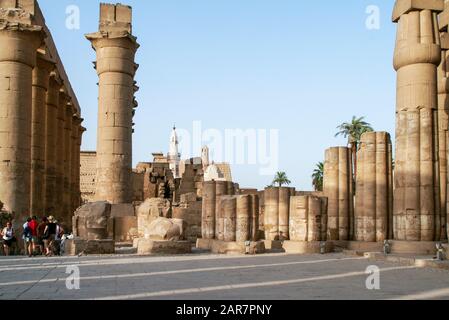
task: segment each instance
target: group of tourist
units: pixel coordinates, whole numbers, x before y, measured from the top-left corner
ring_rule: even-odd
[[[52,256],[61,254],[61,244],[64,233],[64,230],[58,222],[53,216],[43,217],[39,223],[37,216],[28,219],[23,225],[22,239],[24,244],[24,253],[30,257],[38,255]],[[10,221],[8,221],[5,228],[0,228],[0,236],[3,243],[3,251],[4,255],[9,256],[13,247],[18,245],[18,241],[16,237],[16,233]]]

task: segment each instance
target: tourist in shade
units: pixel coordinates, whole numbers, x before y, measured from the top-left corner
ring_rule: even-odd
[[[32,253],[32,237],[31,230],[29,226],[29,223],[33,220],[30,218],[29,217],[23,226],[23,231],[22,238],[24,242],[25,255],[27,255],[31,257]]]
[[[36,254],[36,249],[38,245],[38,226],[39,224],[36,216],[33,216],[31,222],[28,223],[28,227],[29,227],[31,231],[32,243],[32,249],[31,254],[34,255]]]
[[[3,246],[5,255],[8,256],[10,255],[10,250],[12,246],[16,241],[15,235],[14,233],[14,229],[11,222],[8,222],[6,226],[2,231],[1,234],[3,241]]]
[[[56,225],[55,220],[53,216],[48,217],[48,223],[45,228],[44,233],[43,240],[44,238],[45,252],[46,256],[50,256],[53,255],[53,251],[55,238],[56,234]]]
[[[55,220],[56,227],[55,240],[54,246],[56,255],[61,255],[62,237],[64,234],[64,230],[57,220]]]
[[[49,220],[45,217],[43,217],[40,224],[38,225],[37,230],[37,237],[38,245],[40,252],[40,254],[44,254],[45,250],[44,237],[44,232],[46,228],[48,221]]]

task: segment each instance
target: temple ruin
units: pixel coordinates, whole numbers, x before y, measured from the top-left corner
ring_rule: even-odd
[[[179,149],[179,139],[175,126],[171,132],[167,153],[155,152],[147,162],[140,162],[133,169],[132,156],[133,117],[138,104],[134,95],[139,89],[134,79],[138,66],[134,58],[139,47],[132,26],[132,7],[121,4],[100,4],[99,27],[97,32],[86,35],[96,53],[95,69],[99,78],[97,151],[80,152],[83,133],[81,110],[45,20],[36,0],[0,0],[0,201],[3,210],[14,214],[14,227],[19,228],[29,215],[44,216],[53,215],[69,230],[73,229],[74,239],[68,242],[69,254],[90,253],[114,253],[116,242],[132,243],[139,254],[190,253],[193,246],[216,253],[247,254],[270,252],[305,253],[324,253],[345,249],[382,251],[388,243],[394,253],[435,253],[435,244],[447,241],[448,219],[449,104],[448,100],[449,0],[396,0],[392,21],[398,25],[393,67],[397,73],[397,89],[395,151],[393,155],[392,138],[388,132],[365,132],[357,147],[334,146],[325,150],[323,192],[300,191],[281,184],[263,189],[243,188],[232,179],[230,164],[213,162],[205,145],[198,157],[183,159]]]

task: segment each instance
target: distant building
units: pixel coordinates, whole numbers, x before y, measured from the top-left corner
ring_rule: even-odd
[[[179,167],[181,156],[178,149],[179,143],[176,131],[176,127],[174,127],[171,135],[169,148],[169,152],[167,156],[168,161],[174,177],[176,179],[181,178]]]
[[[80,181],[81,199],[82,203],[86,203],[94,201],[95,192],[96,170],[96,151],[82,151],[80,154]]]

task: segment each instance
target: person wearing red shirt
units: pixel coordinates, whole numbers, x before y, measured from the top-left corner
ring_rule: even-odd
[[[38,226],[39,224],[36,216],[33,216],[32,220],[28,223],[28,228],[30,229],[32,238],[32,246],[30,254],[34,255],[36,251],[36,247],[38,244]]]

